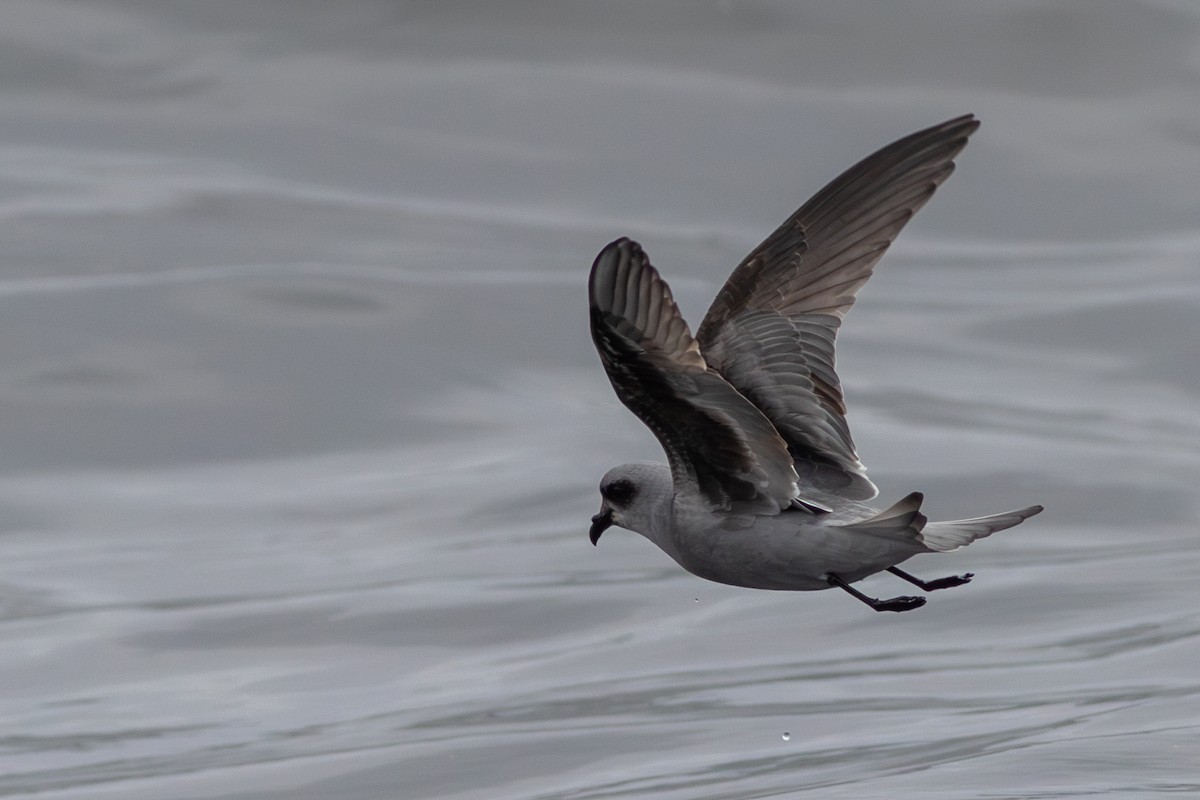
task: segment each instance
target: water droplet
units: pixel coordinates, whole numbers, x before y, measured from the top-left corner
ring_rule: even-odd
[[[786,742],[786,741],[790,741],[791,737],[790,731],[789,733],[785,731],[782,735],[782,740]]]

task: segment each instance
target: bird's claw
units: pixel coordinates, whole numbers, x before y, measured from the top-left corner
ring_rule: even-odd
[[[950,576],[925,582],[924,590],[929,591],[959,586],[970,582],[973,577],[973,573],[967,573],[960,576]]]
[[[901,612],[911,610],[922,607],[926,602],[926,598],[918,596],[901,596],[884,600],[878,600],[871,606],[877,611],[886,611]]]

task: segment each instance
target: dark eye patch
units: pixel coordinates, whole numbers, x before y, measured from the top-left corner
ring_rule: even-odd
[[[627,506],[636,493],[636,488],[630,481],[622,479],[610,483],[606,488],[604,494],[609,501],[620,506]]]

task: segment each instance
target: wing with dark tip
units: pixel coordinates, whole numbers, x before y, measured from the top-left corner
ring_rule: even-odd
[[[765,414],[787,442],[802,484],[853,499],[868,499],[878,494],[857,454],[845,417],[846,409],[835,365],[834,345],[838,327],[877,263],[900,231],[954,169],[953,160],[980,123],[969,114],[907,136],[865,158],[823,188],[743,260],[715,298],[696,336],[705,361]]]
[[[797,497],[796,474],[786,444],[765,416],[708,365],[665,284],[637,243],[623,237],[604,248],[594,262],[589,282],[591,333],[610,381],[620,400],[654,432],[667,454],[677,491],[694,490],[711,508],[773,514],[789,507]]]

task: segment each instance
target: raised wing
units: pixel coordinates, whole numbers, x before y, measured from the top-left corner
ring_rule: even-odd
[[[711,508],[773,514],[789,507],[798,497],[795,471],[786,444],[764,415],[717,373],[710,370],[666,286],[637,243],[623,237],[603,248],[592,267],[589,288],[592,336],[609,378],[620,400],[654,432],[667,454],[677,491],[693,489]]]
[[[823,188],[743,260],[717,295],[696,335],[705,360],[762,411],[787,442],[802,485],[854,499],[868,499],[878,494],[857,454],[845,417],[846,409],[835,365],[834,345],[838,326],[893,239],[954,169],[953,160],[980,123],[970,114],[909,135],[865,158]]]

